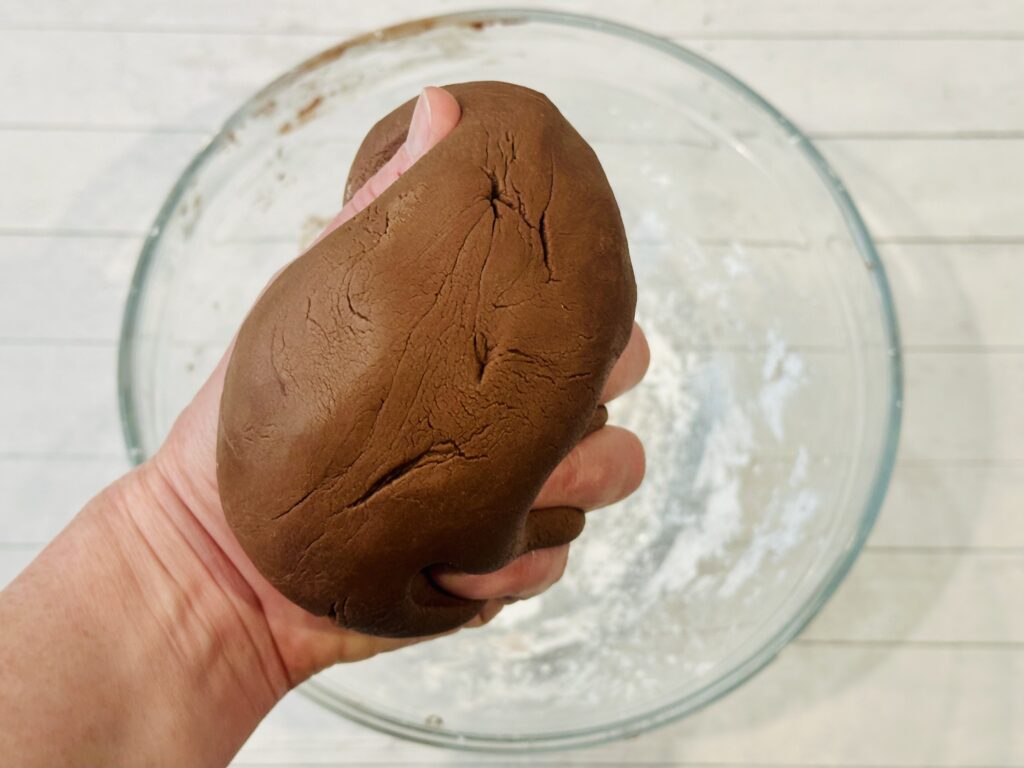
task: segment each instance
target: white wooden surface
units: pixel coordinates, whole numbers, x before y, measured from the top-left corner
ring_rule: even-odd
[[[691,0],[520,2],[595,13],[668,34],[735,71],[810,132],[847,182],[879,242],[894,288],[905,341],[907,385],[904,437],[890,496],[866,551],[828,609],[768,669],[727,699],[678,724],[624,744],[528,760],[528,764],[739,766],[1024,766],[1024,191],[1024,0]],[[174,178],[218,123],[250,92],[287,67],[350,33],[414,16],[488,4],[450,0],[359,3],[336,0],[4,0],[0,5],[0,524],[0,584],[9,580],[93,492],[125,469],[115,401],[114,361],[121,305],[142,235]],[[502,762],[410,745],[357,728],[292,694],[265,722],[238,756],[238,764],[445,765]]]

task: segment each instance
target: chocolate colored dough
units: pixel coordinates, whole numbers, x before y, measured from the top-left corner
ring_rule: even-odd
[[[450,630],[475,616],[482,603],[451,596],[430,579],[431,566],[444,565],[472,573],[491,572],[531,549],[568,543],[581,532],[585,516],[575,508],[530,509],[547,476],[586,433],[605,422],[598,395],[630,335],[635,305],[635,286],[620,212],[595,153],[543,94],[507,83],[481,82],[447,86],[463,110],[457,127],[364,210],[290,264],[259,299],[241,328],[225,377],[216,454],[219,489],[228,522],[249,557],[276,588],[297,604],[353,630],[385,636],[414,636]],[[410,101],[382,119],[366,136],[350,171],[346,197],[376,171],[404,140],[414,104]]]

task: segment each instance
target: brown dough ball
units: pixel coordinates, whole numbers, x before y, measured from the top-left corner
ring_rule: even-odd
[[[597,396],[629,338],[635,306],[635,286],[619,210],[597,157],[548,99],[537,92],[505,83],[481,82],[446,87],[461,105],[462,118],[454,130],[368,207],[292,263],[263,294],[243,324],[228,367],[221,405],[217,457],[220,494],[227,520],[247,554],[273,585],[296,604],[357,631],[388,636],[416,636],[449,630],[473,618],[482,604],[445,593],[431,581],[426,570],[441,563],[473,574],[494,571],[530,549],[567,543],[580,533],[585,519],[579,509],[530,509],[544,481],[575,444],[605,419]],[[414,104],[409,102],[382,119],[365,138],[350,172],[348,195],[373,173],[403,141]]]

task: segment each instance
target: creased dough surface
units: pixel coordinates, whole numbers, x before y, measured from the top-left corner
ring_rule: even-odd
[[[445,631],[471,619],[481,605],[438,590],[424,571],[443,563],[470,572],[491,572],[529,549],[569,542],[583,528],[583,513],[572,508],[529,510],[552,469],[587,432],[604,421],[597,397],[632,328],[636,290],[619,210],[596,155],[545,96],[505,83],[484,82],[447,86],[463,110],[458,126],[363,211],[293,262],[259,299],[241,328],[224,383],[217,450],[219,490],[228,522],[255,565],[284,595],[313,613],[330,616],[342,626],[378,635],[409,636]],[[365,138],[350,171],[347,197],[402,144],[414,104],[410,101],[381,120]]]

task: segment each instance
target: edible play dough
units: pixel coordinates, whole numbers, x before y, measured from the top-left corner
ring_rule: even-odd
[[[450,595],[435,585],[428,572],[439,564],[474,573],[493,571],[528,550],[567,543],[583,530],[584,513],[573,508],[530,509],[545,479],[581,438],[605,422],[598,394],[630,335],[635,305],[635,286],[619,209],[595,153],[543,94],[497,81],[447,86],[463,110],[457,127],[362,212],[300,256],[267,289],[244,321],[228,366],[221,405],[217,453],[219,490],[227,520],[248,556],[272,584],[296,604],[354,630],[386,636],[415,636],[445,631],[472,619],[482,604]],[[366,136],[351,169],[346,197],[374,173],[403,142],[413,107],[410,101],[382,119]]]

